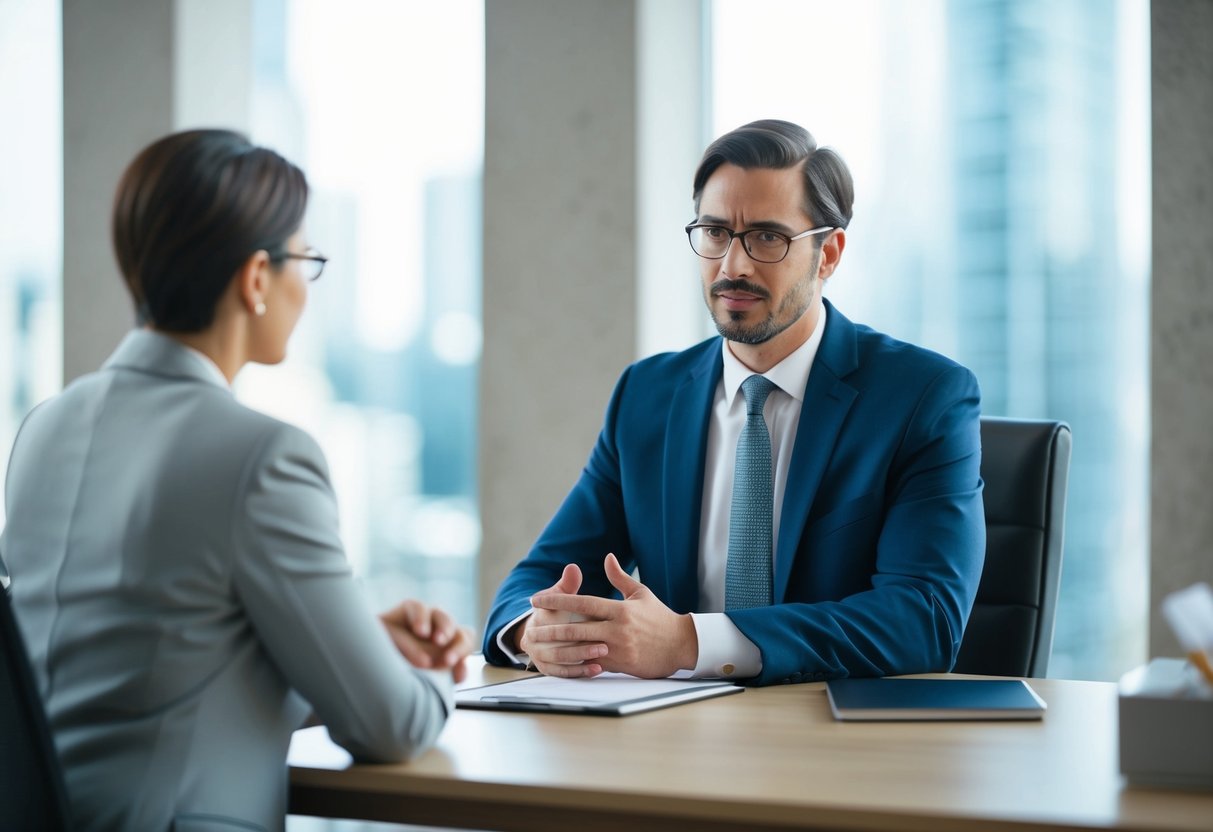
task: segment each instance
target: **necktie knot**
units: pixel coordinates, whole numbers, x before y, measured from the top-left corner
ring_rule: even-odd
[[[746,400],[747,416],[761,415],[767,398],[777,386],[764,376],[755,374],[750,376],[742,382],[741,389]]]

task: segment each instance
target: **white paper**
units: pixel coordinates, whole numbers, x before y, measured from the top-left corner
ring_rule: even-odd
[[[625,674],[607,672],[592,678],[567,679],[548,676],[535,676],[504,683],[460,690],[456,695],[456,702],[467,704],[479,702],[505,706],[506,702],[520,705],[551,706],[555,709],[611,708],[644,700],[638,707],[627,707],[619,712],[633,712],[676,702],[697,699],[710,690],[723,691],[728,688],[740,689],[730,683],[717,680],[642,679]],[[651,701],[656,696],[659,702]]]

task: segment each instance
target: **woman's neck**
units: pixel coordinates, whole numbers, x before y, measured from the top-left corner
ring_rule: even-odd
[[[189,333],[157,331],[201,353],[212,361],[231,385],[239,372],[247,361],[247,353],[244,335],[240,328],[219,319],[204,331]]]

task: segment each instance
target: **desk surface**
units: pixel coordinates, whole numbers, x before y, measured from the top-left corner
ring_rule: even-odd
[[[1042,723],[838,723],[831,718],[823,683],[748,689],[744,693],[621,718],[456,710],[435,748],[408,765],[353,766],[319,728],[298,734],[291,755],[291,813],[525,832],[552,830],[722,830],[731,829],[966,830],[970,829],[1029,830],[1125,829],[1210,831],[1213,827],[1213,795],[1126,787],[1118,772],[1116,689],[1111,683],[1029,680],[1049,706]],[[468,685],[514,678],[519,672],[477,667]]]

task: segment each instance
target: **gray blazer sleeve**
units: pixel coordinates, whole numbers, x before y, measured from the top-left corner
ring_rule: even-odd
[[[360,759],[386,762],[412,758],[434,743],[451,709],[452,688],[450,675],[417,671],[401,655],[355,585],[338,534],[336,504],[323,454],[312,438],[296,428],[279,424],[260,444],[247,463],[230,515],[234,587],[264,648],[292,686],[308,700],[334,740]]]

